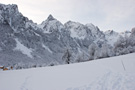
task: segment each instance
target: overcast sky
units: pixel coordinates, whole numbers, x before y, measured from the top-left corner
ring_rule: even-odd
[[[40,23],[47,18],[49,14],[52,14],[53,16],[64,24],[66,22],[70,20],[73,21],[79,22],[84,24],[88,23],[92,23],[97,26],[103,31],[110,30],[114,30],[119,32],[127,30],[131,30],[134,26],[135,28],[135,0],[0,0],[0,3],[7,4],[17,4],[19,8],[19,10],[22,14],[35,22],[39,24]]]

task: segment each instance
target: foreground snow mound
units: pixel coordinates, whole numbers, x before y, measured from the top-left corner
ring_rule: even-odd
[[[135,53],[131,54],[116,57],[98,60],[78,64],[74,64],[58,66],[41,68],[29,69],[18,70],[10,71],[0,71],[0,90],[47,90],[135,90],[135,70],[134,72],[135,64]]]

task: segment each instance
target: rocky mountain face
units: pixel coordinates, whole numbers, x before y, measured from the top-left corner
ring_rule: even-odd
[[[117,40],[119,37],[123,35],[116,32],[109,30],[111,31],[102,32],[98,27],[93,25],[94,24],[88,24],[84,25],[80,23],[71,21],[69,21],[63,25],[61,22],[56,19],[51,15],[44,21],[39,25],[38,25],[21,14],[18,10],[17,5],[6,5],[0,4],[0,65],[9,66],[16,66],[28,67],[36,65],[40,66],[44,66],[61,64],[65,64],[67,62],[66,61],[65,57],[69,57],[65,54],[70,53],[70,63],[78,62],[76,61],[79,55],[83,53],[84,60],[89,60],[89,55],[88,48],[92,43],[96,43],[99,47],[102,47],[102,44],[106,43],[111,45],[113,48],[113,45]],[[127,35],[125,32],[123,36]],[[130,34],[128,31],[128,35]]]

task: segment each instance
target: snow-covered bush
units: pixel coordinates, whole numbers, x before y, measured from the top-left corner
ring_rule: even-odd
[[[92,60],[94,59],[95,53],[97,48],[98,48],[96,44],[95,43],[91,43],[93,44],[89,45],[88,51],[90,56],[89,59]]]
[[[102,58],[111,57],[115,55],[115,54],[111,46],[105,43],[100,47],[102,48],[98,47],[97,47],[94,55],[94,59],[98,59]]]
[[[95,50],[94,57],[94,59],[98,59],[102,58],[101,53],[101,48],[97,47]]]
[[[133,47],[134,45],[135,47],[135,28],[133,28],[131,32],[131,34],[129,38],[130,45]]]
[[[101,55],[104,59],[106,57],[111,57],[115,55],[114,51],[113,50],[112,46],[111,46],[107,44],[103,44],[101,50]]]
[[[83,53],[79,53],[76,58],[75,62],[82,62],[83,58]]]
[[[108,51],[109,48],[107,44],[103,44],[101,50],[101,56],[104,57],[108,57],[108,53],[109,49]]]
[[[127,36],[123,37],[121,36],[114,45],[114,50],[116,54],[117,55],[121,55],[130,53],[135,52],[135,28],[133,28],[130,36],[129,37]]]
[[[75,62],[82,62],[89,61],[89,54],[86,52],[82,51],[80,52],[76,55]]]
[[[129,53],[128,52],[127,48],[128,46],[128,38],[123,37],[121,36],[114,45],[114,50],[116,54],[117,55],[121,55]]]

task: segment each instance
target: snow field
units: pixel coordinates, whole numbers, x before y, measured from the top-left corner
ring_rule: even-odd
[[[75,64],[66,65],[62,65],[51,67],[47,67],[28,69],[20,70],[0,71],[0,90],[47,90],[135,90],[135,53],[131,54],[108,58],[104,59],[81,63]],[[123,65],[122,63],[123,60]],[[125,70],[124,68],[125,66]]]

